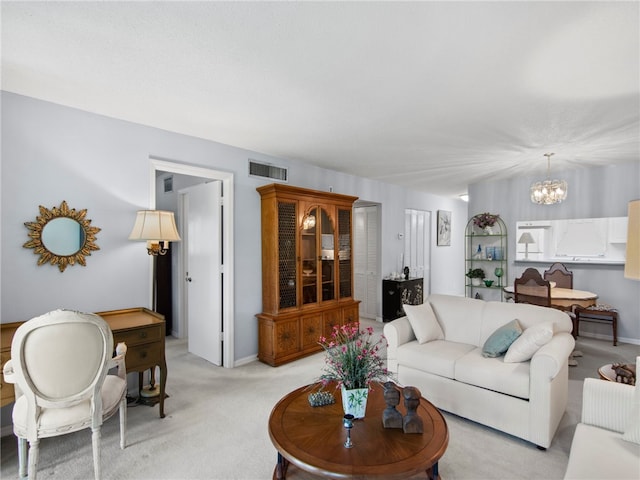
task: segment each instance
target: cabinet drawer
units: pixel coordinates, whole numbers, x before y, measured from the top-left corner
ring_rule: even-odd
[[[159,342],[128,347],[125,361],[127,372],[137,371],[148,368],[157,364],[157,361],[163,357],[164,349],[164,345],[160,342]]]
[[[147,327],[118,332],[114,332],[114,347],[121,342],[125,342],[128,348],[137,345],[152,342],[159,342],[162,338],[162,331],[161,324]]]

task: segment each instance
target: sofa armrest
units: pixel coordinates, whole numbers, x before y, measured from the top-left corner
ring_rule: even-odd
[[[400,345],[404,344],[416,339],[415,335],[407,317],[405,316],[394,320],[386,324],[382,330],[387,341],[387,368],[392,372],[397,373],[397,350]]]
[[[540,348],[534,355],[531,360],[531,377],[542,378],[548,381],[556,377],[563,367],[567,365],[568,359],[575,346],[575,341],[570,333],[562,332],[555,334],[551,340]]]
[[[633,407],[634,393],[634,387],[630,385],[614,382],[592,378],[586,378],[583,386],[582,423],[618,432],[623,433],[627,424]]]

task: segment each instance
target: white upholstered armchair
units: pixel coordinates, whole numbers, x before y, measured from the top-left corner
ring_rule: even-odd
[[[95,478],[100,479],[100,429],[103,421],[119,410],[120,414],[120,447],[125,448],[126,422],[126,369],[125,364],[126,344],[120,343],[113,358],[113,335],[108,325],[99,315],[63,310],[56,310],[27,321],[16,330],[11,347],[11,360],[6,363],[4,369],[5,380],[15,384],[16,400],[12,413],[14,433],[18,439],[19,475],[24,478],[28,456],[28,475],[30,480],[36,479],[40,438],[58,436],[91,427]],[[109,370],[116,367],[118,375],[108,375]],[[27,440],[29,444],[29,451],[27,455]]]
[[[575,431],[564,480],[607,480],[631,480],[640,478],[640,383],[636,381],[636,386],[592,378],[588,378],[584,380],[583,393],[582,418]],[[636,360],[636,371],[640,373],[640,355]]]

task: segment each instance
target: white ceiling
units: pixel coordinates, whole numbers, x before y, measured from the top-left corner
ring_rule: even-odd
[[[569,168],[640,160],[639,1],[626,2],[42,2],[2,2],[2,86],[4,90],[160,128],[446,196],[455,196],[466,191],[469,183],[524,174],[546,175],[546,152],[553,152],[552,173]]]

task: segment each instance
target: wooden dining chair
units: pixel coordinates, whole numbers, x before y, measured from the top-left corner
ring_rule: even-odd
[[[569,271],[564,264],[558,262],[551,265],[549,269],[544,271],[543,276],[544,280],[555,282],[557,288],[562,288],[573,289],[573,272]]]
[[[515,279],[514,284],[515,303],[526,303],[548,307],[552,307],[551,303],[550,282],[543,279],[538,270],[531,268],[527,268],[524,272],[521,277]]]

